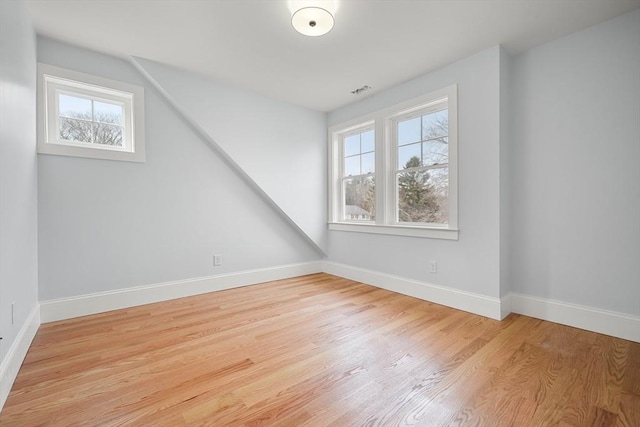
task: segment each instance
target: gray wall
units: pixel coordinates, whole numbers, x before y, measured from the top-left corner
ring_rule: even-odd
[[[521,54],[513,59],[512,102],[513,181],[512,290],[519,293],[636,315],[640,315],[640,10],[630,13]]]
[[[330,126],[453,83],[459,83],[460,166],[459,187],[460,238],[459,242],[329,231],[328,260],[491,296],[504,296],[512,292],[634,315],[640,315],[640,14],[638,10],[511,58],[499,46],[328,114]],[[426,260],[438,260],[438,275],[428,274]]]
[[[329,126],[455,83],[459,84],[460,146],[460,241],[452,241],[331,231],[327,238],[328,260],[495,297],[514,292],[633,314],[640,313],[640,150],[639,11],[634,12],[527,52],[510,60],[498,46],[329,114]],[[147,98],[147,163],[139,164],[39,155],[39,267],[41,300],[277,265],[318,260],[322,255],[195,133],[128,62],[45,39],[39,40],[39,61],[145,86]],[[36,302],[36,173],[34,159],[34,62],[32,30],[21,2],[2,2],[2,41],[11,40],[16,44],[2,46],[2,189],[0,289],[4,353],[17,327],[7,329],[7,304],[17,300],[18,326]],[[287,114],[269,125],[277,130],[299,119],[323,128],[323,115],[286,109]],[[220,119],[210,133],[220,135],[228,147],[247,142],[229,139],[239,127]],[[252,158],[253,173],[271,179],[266,166]],[[426,260],[438,260],[438,275],[428,274]],[[215,252],[223,255],[223,265],[214,269],[210,259]],[[211,111],[224,111],[217,98],[209,98]],[[287,172],[274,167],[271,177]],[[260,129],[252,128],[245,135],[259,134]],[[274,110],[283,110],[281,103],[273,102]],[[199,86],[196,77],[189,88]],[[319,199],[326,198],[321,185]]]
[[[35,124],[36,52],[35,34],[23,1],[0,1],[0,335],[4,338],[0,343],[0,362],[4,361],[8,351],[32,309],[36,306],[38,298],[37,285],[37,166]],[[14,323],[11,323],[11,302],[15,302]]]
[[[500,193],[500,270],[500,296],[506,296],[511,292],[512,272],[511,265],[512,237],[512,187],[511,183],[513,170],[511,156],[512,147],[511,134],[511,75],[512,59],[501,47],[500,62],[500,145],[499,177]]]
[[[184,122],[154,88],[150,86],[130,63],[115,58],[45,39],[38,39],[38,61],[144,86],[146,99],[146,164],[44,155],[39,155],[39,247],[40,299],[45,300],[203,276],[318,260],[322,257],[313,244],[299,232],[249,185],[191,128]],[[223,264],[219,267],[212,267],[213,254],[222,254]],[[296,120],[295,114],[283,119],[281,126]],[[319,113],[319,119],[322,124],[325,118]]]
[[[451,65],[375,95],[360,102],[330,113],[328,121],[331,126],[453,84],[458,84],[459,134],[459,219],[460,237],[457,241],[333,231],[329,232],[328,260],[340,263],[498,298],[500,291],[499,275],[500,221],[499,151],[500,147],[500,47],[494,47]],[[428,272],[428,260],[437,260],[439,273],[433,275]]]

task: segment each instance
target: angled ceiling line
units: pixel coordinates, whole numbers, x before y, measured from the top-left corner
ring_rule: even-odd
[[[209,146],[231,169],[235,173],[265,202],[315,249],[322,257],[326,257],[327,255],[323,248],[302,229],[275,201],[211,136],[196,120],[191,118],[190,116],[168,92],[144,67],[138,60],[138,58],[131,56],[129,59],[134,68],[155,88],[174,110],[183,121],[203,140],[207,142]]]

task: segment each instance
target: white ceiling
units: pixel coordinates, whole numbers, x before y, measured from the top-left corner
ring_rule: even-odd
[[[323,37],[309,37],[298,34],[290,24],[291,14],[286,0],[26,0],[37,32],[42,35],[95,50],[123,57],[138,56],[196,72],[271,97],[322,111],[328,111],[359,100],[351,91],[364,85],[373,86],[372,94],[500,43],[511,54],[515,54],[640,7],[639,0],[338,0],[334,29]]]

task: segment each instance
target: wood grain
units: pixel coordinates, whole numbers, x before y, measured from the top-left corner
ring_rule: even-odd
[[[430,303],[327,274],[316,274],[41,325],[0,416],[0,426],[169,426],[192,425],[231,426],[560,426],[640,426],[640,344],[513,314],[500,322]]]

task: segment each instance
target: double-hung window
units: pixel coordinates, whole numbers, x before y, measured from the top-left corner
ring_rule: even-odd
[[[457,208],[457,87],[452,86],[331,128],[329,132],[330,221],[329,229],[452,239],[458,238]]]
[[[141,162],[145,161],[144,130],[144,93],[143,88],[136,86],[39,63],[38,102],[38,153]]]
[[[375,133],[371,126],[350,131],[340,135],[341,167],[341,190],[340,217],[346,221],[370,221],[375,220]]]
[[[448,115],[447,100],[442,100],[433,105],[393,119],[392,144],[395,157],[394,162],[395,204],[395,221],[399,223],[432,224],[445,225],[449,222],[448,211],[449,168]]]

